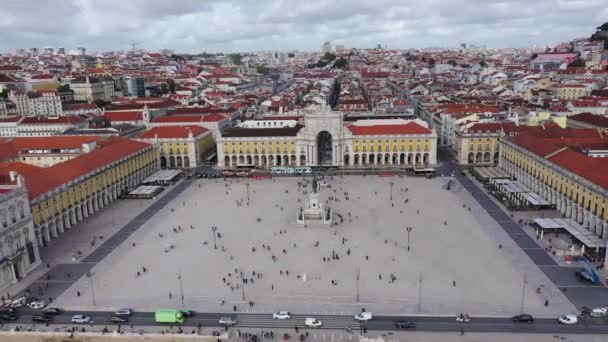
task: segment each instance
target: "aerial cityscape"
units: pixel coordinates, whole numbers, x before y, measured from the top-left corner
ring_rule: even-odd
[[[608,6],[600,1],[477,2],[469,1],[431,1],[414,6],[390,0],[372,2],[312,1],[304,4],[270,0],[255,2],[217,0],[207,2],[114,1],[8,2],[2,5],[0,59],[0,341],[110,341],[116,339],[232,341],[608,341]]]

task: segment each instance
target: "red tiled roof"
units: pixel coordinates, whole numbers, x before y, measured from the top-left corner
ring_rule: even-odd
[[[408,134],[430,134],[432,131],[429,129],[418,124],[414,122],[410,122],[405,124],[385,125],[357,125],[351,124],[346,127],[351,131],[353,135],[385,135]]]
[[[104,142],[101,147],[90,152],[47,168],[41,168],[19,162],[13,163],[0,167],[0,174],[6,179],[10,171],[15,171],[24,177],[30,199],[56,188],[78,177],[85,175],[111,163],[118,160],[125,158],[150,146],[148,143],[131,140],[123,138],[113,138],[108,141]]]
[[[112,112],[105,112],[103,116],[112,122],[114,121],[118,122],[125,121],[139,121],[143,120],[143,116],[142,112],[138,111],[116,111]]]
[[[208,131],[207,129],[200,126],[192,125],[187,125],[185,126],[162,126],[154,127],[147,131],[138,138],[143,139],[152,139],[156,138],[163,139],[188,138],[190,133],[195,137],[200,135]]]
[[[154,123],[192,123],[213,122],[220,121],[226,119],[226,117],[220,114],[210,114],[206,115],[173,115],[161,117],[156,118],[151,121]]]
[[[9,141],[7,141],[0,145],[11,145],[17,153],[22,150],[29,149],[37,150],[44,149],[74,149],[81,148],[82,144],[92,142],[99,142],[102,138],[99,136],[68,136],[56,135],[58,136],[38,137],[16,137]]]
[[[81,123],[85,120],[77,116],[69,115],[64,116],[54,117],[27,117],[19,124],[31,124],[29,125],[38,124],[44,125],[55,124],[65,124],[65,125]]]
[[[0,123],[17,122],[23,117],[21,116],[15,115],[13,116],[9,116],[5,118],[1,118],[0,121]]]
[[[568,120],[572,120],[581,122],[589,124],[595,126],[604,128],[608,128],[608,119],[606,116],[593,114],[591,113],[582,113],[574,115],[568,117]]]

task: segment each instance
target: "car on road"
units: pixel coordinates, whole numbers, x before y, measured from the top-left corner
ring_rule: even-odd
[[[533,323],[534,321],[534,319],[532,315],[526,314],[518,314],[520,315],[513,316],[512,319],[513,322],[522,322]]]
[[[11,314],[3,313],[5,314],[0,314],[0,321],[13,321],[17,319],[18,318],[16,314]]]
[[[292,318],[290,312],[286,311],[280,311],[278,312],[273,313],[273,319],[283,320]]]
[[[182,315],[187,318],[192,317],[195,315],[195,311],[191,310],[181,310]]]
[[[221,317],[219,320],[219,324],[223,326],[232,326],[236,324],[237,323],[237,319],[232,317]]]
[[[127,317],[123,316],[114,316],[109,319],[110,324],[111,323],[126,323],[130,320]]]
[[[90,316],[84,315],[74,315],[73,317],[72,315],[71,322],[74,323],[82,323],[86,324],[88,323],[92,323],[92,319]]]
[[[604,317],[608,315],[608,308],[595,308],[590,312],[590,316],[593,317],[599,318],[600,317]]]
[[[578,320],[577,316],[576,315],[564,314],[560,316],[559,316],[558,320],[560,324],[571,325],[577,324]]]
[[[356,320],[361,321],[368,321],[372,319],[373,317],[372,313],[370,312],[361,312],[354,316],[355,321]]]
[[[114,311],[114,316],[124,316],[129,317],[133,313],[131,309],[127,308],[124,308],[120,309],[115,312]]]
[[[15,314],[16,312],[17,311],[13,308],[3,306],[1,307],[0,308],[0,314]]]
[[[52,316],[46,315],[42,314],[44,315],[35,315],[32,317],[32,321],[34,322],[43,323],[49,322],[52,320]]]
[[[40,301],[34,301],[28,304],[31,309],[40,309],[44,308],[46,302],[38,300]]]
[[[44,308],[41,312],[46,315],[57,315],[61,313],[61,310],[57,308],[51,307],[46,307],[48,308]]]
[[[9,306],[13,308],[21,307],[21,306],[25,305],[27,301],[26,297],[22,296],[10,302]]]
[[[410,320],[397,320],[399,321],[395,321],[395,327],[401,329],[412,329],[416,327],[416,323]]]
[[[315,318],[310,317],[305,319],[305,326],[315,328],[321,327],[323,325],[322,321],[319,320]]]

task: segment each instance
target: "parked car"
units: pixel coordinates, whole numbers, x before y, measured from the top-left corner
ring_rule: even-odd
[[[50,315],[57,315],[61,313],[61,310],[57,308],[52,307],[49,307],[45,308],[41,311],[43,314]]]
[[[578,320],[577,316],[575,315],[563,314],[565,315],[561,315],[558,319],[559,323],[567,325],[572,325],[577,324]]]
[[[310,317],[305,319],[305,326],[310,327],[317,328],[322,326],[323,325],[322,321],[319,320],[315,318]]]
[[[534,321],[534,317],[528,314],[521,314],[519,315],[513,316],[512,319],[513,322],[524,322],[533,323]]]
[[[46,302],[38,300],[40,301],[34,301],[29,303],[29,307],[32,309],[42,309],[45,305],[45,303]]]
[[[34,315],[32,319],[33,322],[44,323],[49,322],[52,320],[52,316],[46,315]]]
[[[127,317],[123,316],[114,316],[109,319],[110,323],[127,323],[129,321]]]
[[[416,327],[416,323],[412,321],[408,320],[400,320],[395,322],[395,327],[401,329],[412,329]]]
[[[118,309],[114,314],[116,316],[124,316],[128,317],[131,316],[132,312],[132,310],[128,308]]]
[[[225,326],[232,326],[236,324],[237,323],[237,319],[232,317],[221,317],[219,320],[219,324]]]
[[[86,324],[88,323],[92,323],[92,319],[90,316],[84,315],[74,315],[73,317],[72,315],[71,322],[74,323],[82,323]]]
[[[372,319],[373,317],[372,313],[370,312],[361,312],[354,316],[354,319],[360,321],[368,321]]]
[[[26,297],[22,296],[10,302],[9,306],[14,308],[19,307],[20,307],[26,304],[27,300]]]
[[[595,309],[591,310],[590,315],[592,317],[604,317],[608,315],[608,308],[593,308]]]
[[[281,320],[290,319],[291,317],[291,316],[290,312],[286,311],[278,311],[280,312],[275,312],[272,317],[275,319]]]

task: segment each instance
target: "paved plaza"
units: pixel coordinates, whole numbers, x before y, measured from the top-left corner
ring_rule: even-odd
[[[74,309],[109,309],[127,306],[142,310],[152,310],[162,307],[181,307],[180,294],[183,290],[185,307],[203,311],[218,311],[265,312],[287,310],[303,313],[348,314],[365,309],[388,314],[454,314],[465,312],[474,315],[510,315],[520,312],[522,289],[525,293],[524,311],[541,316],[553,316],[562,312],[575,312],[573,306],[496,223],[457,182],[449,191],[444,187],[450,178],[429,179],[406,177],[352,176],[321,180],[320,197],[344,219],[332,228],[309,226],[305,228],[296,224],[296,210],[306,204],[311,178],[276,178],[272,180],[250,180],[248,204],[246,180],[205,180],[194,184],[152,217],[136,232],[92,269],[95,303],[93,307],[90,279],[82,277],[56,300],[56,305]],[[409,253],[407,247],[407,226],[412,227]],[[217,227],[215,249],[212,227]],[[247,280],[243,289],[241,271]],[[390,201],[390,182],[394,183]]]

